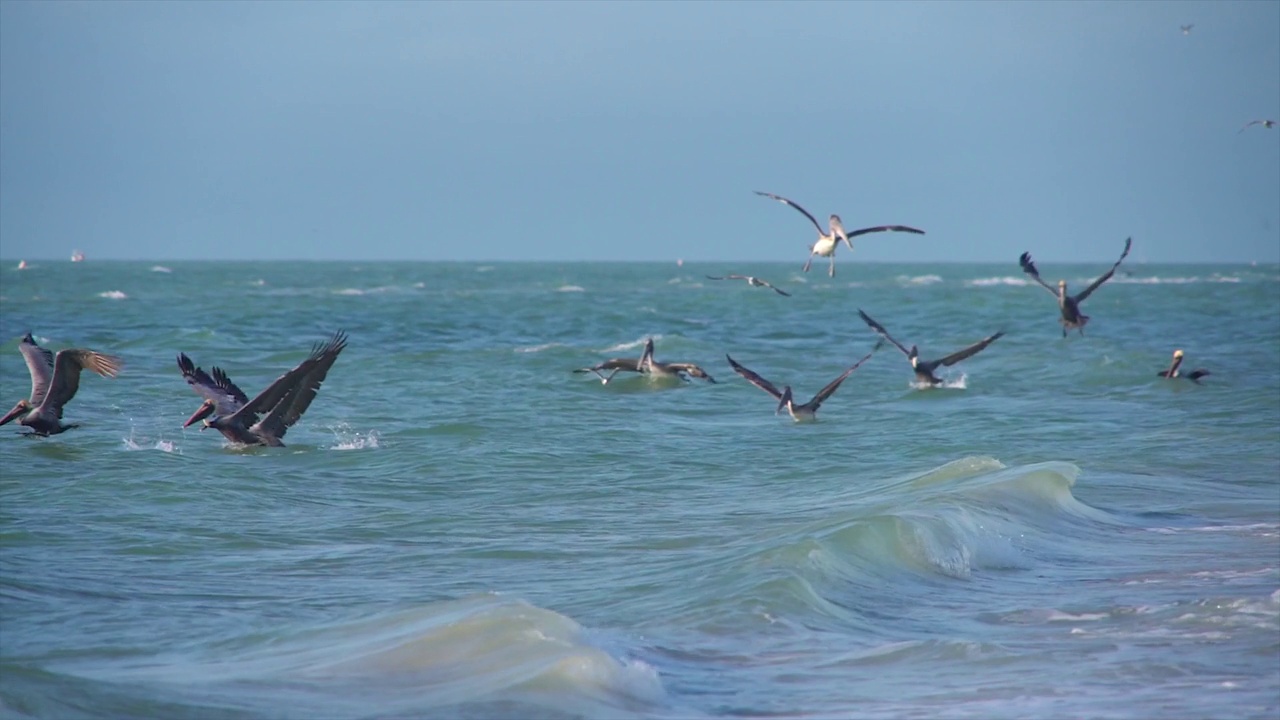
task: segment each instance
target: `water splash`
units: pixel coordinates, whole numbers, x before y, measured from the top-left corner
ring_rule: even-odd
[[[363,434],[354,430],[347,423],[328,428],[334,433],[335,444],[329,448],[333,450],[349,450],[372,449],[380,447],[377,430],[373,430]]]

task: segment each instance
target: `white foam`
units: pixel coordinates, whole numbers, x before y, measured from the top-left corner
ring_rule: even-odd
[[[901,284],[914,285],[929,285],[942,282],[943,280],[940,276],[933,274],[918,276],[899,276],[895,279]]]
[[[912,380],[908,385],[914,389],[921,390],[925,390],[937,388],[948,389],[967,389],[967,374],[962,373],[958,378],[942,378],[943,382],[939,385],[935,386],[926,382],[919,382]]]
[[[373,430],[365,434],[352,430],[349,425],[345,424],[329,427],[334,434],[336,444],[329,448],[333,450],[349,450],[374,449],[380,447],[377,430]]]
[[[1012,276],[1003,276],[1001,277],[982,278],[965,281],[965,285],[969,287],[1010,286],[1024,286],[1029,285],[1031,281],[1024,278]]]
[[[603,353],[612,353],[641,347],[645,344],[646,340],[652,338],[656,343],[662,339],[662,335],[655,334],[650,336],[645,336],[635,341],[620,343],[599,351]]]
[[[521,353],[533,353],[557,347],[566,347],[565,343],[554,342],[539,345],[521,348],[517,348],[514,352]]]
[[[556,289],[557,292],[585,292],[585,289],[583,287],[576,285],[563,285]]]
[[[172,269],[168,267],[159,265],[155,265],[149,269],[153,272],[162,273],[172,273]]]
[[[179,448],[173,441],[163,440],[158,440],[153,443],[149,440],[144,438],[141,443],[132,436],[123,438],[123,442],[126,450],[130,451],[151,450],[157,450],[168,453],[173,453],[182,454]]]
[[[112,290],[110,291],[106,291],[98,294],[99,297],[110,299],[127,299],[128,297],[124,292],[116,290]]]

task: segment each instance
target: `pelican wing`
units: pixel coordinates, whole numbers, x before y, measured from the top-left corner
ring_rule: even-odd
[[[32,383],[32,387],[29,402],[34,406],[39,405],[43,400],[47,392],[54,369],[54,356],[52,352],[39,346],[29,332],[20,343],[19,348],[27,364]]]
[[[1096,280],[1084,290],[1077,294],[1074,299],[1077,303],[1081,303],[1100,286],[1112,277],[1122,261],[1126,258],[1130,251],[1132,241],[1131,237],[1126,239],[1125,247],[1120,257],[1110,269]]]
[[[758,191],[753,191],[758,195],[764,196],[776,200],[792,207],[801,213],[810,220],[817,230],[819,234],[825,234],[823,228],[814,217],[809,212],[799,205],[789,199],[770,193]]]
[[[637,367],[639,372],[643,372],[653,363],[654,345],[652,338],[647,338],[645,344],[644,349],[640,358],[637,362]]]
[[[326,350],[337,344],[339,352],[345,344],[345,335],[338,331],[327,343],[314,345],[311,355],[296,367],[284,373],[274,381],[270,385],[242,407],[235,411],[233,418],[245,428],[254,425],[259,415],[272,411],[299,382],[324,358]]]
[[[311,356],[303,364],[301,373],[289,377],[290,383],[286,393],[270,410],[266,416],[252,428],[260,434],[281,438],[289,427],[296,423],[314,399],[327,374],[346,344],[346,337],[340,330],[327,342],[314,348]]]
[[[846,235],[850,238],[870,233],[885,232],[905,232],[917,234],[925,234],[925,231],[904,225],[884,225],[864,228],[852,231],[846,231]]]
[[[1000,331],[968,347],[937,360],[934,364],[938,364],[946,366],[950,366],[971,356],[981,351],[993,342],[1003,336],[1004,332]]]
[[[873,349],[851,366],[838,377],[823,388],[816,394],[806,406],[816,411],[827,398],[834,394],[843,381],[876,352],[882,346],[883,342],[879,342]]]
[[[116,377],[122,364],[119,358],[83,349],[67,349],[58,352],[55,357],[53,374],[47,392],[38,406],[43,410],[52,410],[60,420],[64,405],[74,397],[78,389],[81,369],[88,369],[105,377]]]
[[[730,356],[726,354],[727,359],[734,371],[740,375],[752,384],[766,392],[779,401],[782,397],[782,392],[777,389],[774,385],[753,371],[739,364]]]
[[[188,384],[201,396],[215,404],[215,411],[219,416],[230,415],[242,407],[248,400],[243,391],[231,381],[220,368],[214,367],[212,376],[197,366],[183,353],[179,353],[177,360],[178,366]]]
[[[639,372],[639,360],[632,358],[613,358],[591,367],[576,369],[572,372],[579,373],[596,372],[602,370],[611,370]]]
[[[885,328],[860,309],[858,311],[863,320],[874,330],[886,340],[887,340],[901,351],[905,356],[906,354],[909,358],[911,354],[909,350],[889,335]]]
[[[676,362],[664,364],[667,368],[688,374],[688,375],[706,380],[715,385],[717,381],[702,368],[694,363]]]
[[[762,281],[765,287],[768,287],[772,289],[777,293],[784,296],[790,297],[792,295],[790,293],[774,286],[767,282]]]
[[[1056,297],[1058,297],[1058,292],[1041,278],[1029,252],[1025,252],[1020,256],[1019,261],[1023,271],[1034,279],[1037,283],[1043,287]]]

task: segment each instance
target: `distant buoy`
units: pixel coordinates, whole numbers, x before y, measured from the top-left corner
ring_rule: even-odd
[[[677,265],[678,267],[682,267],[683,265],[683,259],[678,259],[677,261]]]

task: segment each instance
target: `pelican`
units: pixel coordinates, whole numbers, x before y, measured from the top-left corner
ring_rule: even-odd
[[[932,386],[940,385],[944,381],[933,374],[939,366],[951,366],[981,351],[993,342],[1003,336],[1004,332],[1000,331],[966,348],[934,361],[924,361],[919,359],[917,346],[913,345],[909,350],[889,335],[885,328],[860,309],[858,311],[864,321],[876,332],[906,355],[914,371],[917,383]]]
[[[1183,352],[1180,348],[1174,351],[1171,364],[1169,368],[1158,373],[1158,376],[1173,379],[1184,377],[1199,385],[1199,378],[1210,375],[1210,371],[1203,369],[1197,369],[1184,375],[1180,373],[1179,368],[1183,361]]]
[[[1191,31],[1195,24],[1189,24],[1187,25],[1181,25],[1180,28],[1183,35],[1189,35]]]
[[[178,354],[177,363],[188,384],[205,399],[201,406],[182,426],[186,428],[203,419],[205,427],[217,429],[233,444],[244,445],[285,446],[281,439],[313,401],[330,368],[346,345],[346,335],[339,330],[327,342],[316,343],[307,359],[278,378],[252,400],[218,367],[213,367],[210,375],[197,366],[183,353]]]
[[[602,384],[608,384],[619,371],[634,372],[654,377],[677,377],[688,382],[688,376],[704,379],[713,384],[717,381],[704,370],[695,364],[678,362],[666,363],[657,362],[653,358],[654,344],[652,338],[647,338],[642,355],[639,359],[613,358],[591,367],[576,369],[575,373],[591,372],[600,377]],[[601,371],[609,371],[608,376],[604,375]]]
[[[1248,128],[1255,125],[1260,125],[1264,128],[1269,129],[1277,125],[1277,121],[1269,119],[1261,119],[1257,120],[1254,120],[1247,123],[1238,131],[1238,134],[1243,133]]]
[[[824,401],[834,394],[843,381],[882,346],[882,340],[873,349],[818,392],[808,403],[796,404],[793,397],[791,385],[786,385],[781,392],[769,381],[753,371],[741,365],[726,353],[726,358],[734,370],[752,384],[766,392],[779,401],[775,414],[779,413],[785,408],[795,422],[816,420],[816,413]]]
[[[808,273],[814,255],[830,258],[829,277],[834,277],[834,254],[839,241],[843,241],[849,249],[853,250],[850,238],[869,233],[889,231],[895,231],[925,234],[923,230],[901,225],[889,225],[870,227],[852,231],[846,231],[839,216],[834,214],[830,215],[828,231],[824,232],[822,227],[814,217],[802,207],[789,199],[768,192],[753,191],[758,195],[774,199],[792,207],[809,219],[817,229],[818,239],[810,248],[810,255],[804,266],[803,271]]]
[[[781,295],[790,297],[790,293],[783,290],[772,285],[768,282],[759,278],[737,274],[730,274],[726,276],[714,276],[706,275],[707,278],[713,280],[744,280],[750,285],[754,287],[764,287],[769,288]]]
[[[1058,298],[1061,314],[1062,331],[1065,338],[1069,328],[1077,328],[1083,337],[1083,328],[1090,318],[1080,312],[1079,304],[1088,298],[1092,293],[1112,276],[1121,263],[1129,253],[1131,246],[1131,238],[1127,238],[1123,253],[1113,266],[1084,290],[1073,297],[1067,294],[1065,280],[1060,280],[1056,291],[1041,279],[1029,252],[1024,252],[1020,257],[1020,264],[1024,272],[1031,276],[1034,280]]]
[[[16,419],[19,424],[33,429],[30,435],[47,436],[61,433],[79,425],[61,423],[64,407],[77,393],[82,369],[88,369],[104,377],[115,377],[122,366],[119,358],[85,349],[64,349],[55,354],[37,344],[30,332],[20,342],[19,348],[25,359],[32,382],[30,397],[19,401],[0,421],[0,426]]]

